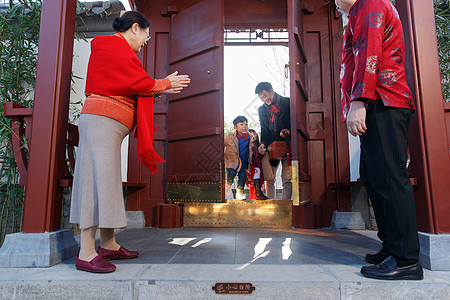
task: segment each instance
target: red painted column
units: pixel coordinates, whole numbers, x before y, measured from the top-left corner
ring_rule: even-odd
[[[58,230],[60,226],[62,198],[62,188],[58,186],[59,179],[63,177],[65,158],[65,143],[67,127],[71,78],[71,72],[75,24],[76,0],[44,0],[42,9],[36,83],[31,138],[28,177],[25,200],[23,227],[23,233],[33,233],[48,232]]]
[[[404,26],[406,50],[405,57],[408,81],[416,100],[416,112],[413,117],[410,131],[409,142],[411,156],[410,175],[418,178],[418,184],[415,188],[415,197],[419,230],[425,232],[437,234],[442,233],[450,233],[450,202],[447,197],[450,193],[450,168],[449,143],[447,134],[439,65],[437,50],[436,30],[434,19],[433,0],[397,0],[396,4]]]

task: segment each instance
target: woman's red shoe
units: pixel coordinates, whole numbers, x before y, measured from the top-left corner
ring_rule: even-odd
[[[86,261],[82,260],[77,257],[76,258],[75,265],[78,270],[81,270],[94,273],[108,273],[112,272],[116,270],[116,266],[106,260],[105,260],[102,256],[98,255],[90,261]]]
[[[105,259],[127,259],[139,257],[139,252],[135,251],[131,251],[121,246],[118,250],[111,250],[105,249],[101,247],[98,248],[98,253]]]

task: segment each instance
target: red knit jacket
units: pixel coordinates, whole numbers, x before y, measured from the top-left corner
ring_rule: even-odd
[[[88,66],[85,92],[87,97],[82,113],[101,115],[115,119],[131,129],[133,126],[134,114],[136,110],[138,146],[138,154],[141,161],[153,173],[157,172],[156,162],[165,162],[156,153],[153,148],[153,95],[172,87],[169,79],[157,80],[152,79],[144,70],[140,61],[122,34],[118,33],[113,36],[96,37],[91,43],[91,54]]]
[[[135,125],[137,98],[137,94],[152,96],[170,88],[171,84],[169,79],[151,79],[149,75],[144,71],[140,62],[121,34],[118,32],[115,36],[97,37],[91,42],[92,54],[89,62],[86,86],[86,94],[87,98],[83,106],[82,113],[106,116],[116,120],[120,122],[132,130]],[[113,61],[114,67],[125,68],[131,68],[123,73],[118,70],[111,69],[107,71],[107,66],[112,62],[107,60],[114,56]],[[124,66],[114,63],[131,54],[131,62]],[[123,82],[125,74],[133,74],[139,72],[134,79],[126,75],[127,82]],[[119,44],[119,47],[108,49],[109,44]],[[128,54],[124,55],[122,51]],[[118,84],[119,80],[122,84]]]

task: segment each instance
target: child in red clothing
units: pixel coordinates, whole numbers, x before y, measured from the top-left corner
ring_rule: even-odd
[[[258,152],[258,148],[260,144],[258,135],[256,131],[252,129],[248,129],[253,145],[252,152],[253,150],[252,163],[252,174],[248,178],[249,186],[254,185],[255,195],[257,200],[267,200],[268,198],[262,193],[261,188],[261,182],[264,182],[263,178],[262,169],[262,156]],[[253,182],[250,180],[253,179]]]

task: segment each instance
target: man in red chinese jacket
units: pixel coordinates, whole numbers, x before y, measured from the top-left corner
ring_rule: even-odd
[[[382,248],[377,254],[367,254],[365,260],[373,265],[361,267],[361,274],[367,277],[379,279],[423,280],[423,271],[419,259],[420,247],[418,237],[413,189],[406,169],[407,153],[407,138],[411,117],[415,109],[413,99],[405,77],[404,56],[405,50],[402,25],[397,10],[389,0],[335,0],[338,9],[349,17],[348,25],[344,38],[341,70],[340,75],[341,84],[343,120],[347,122],[347,127],[350,134],[360,137],[361,147],[360,176],[372,202],[378,227],[378,236],[382,242]]]

